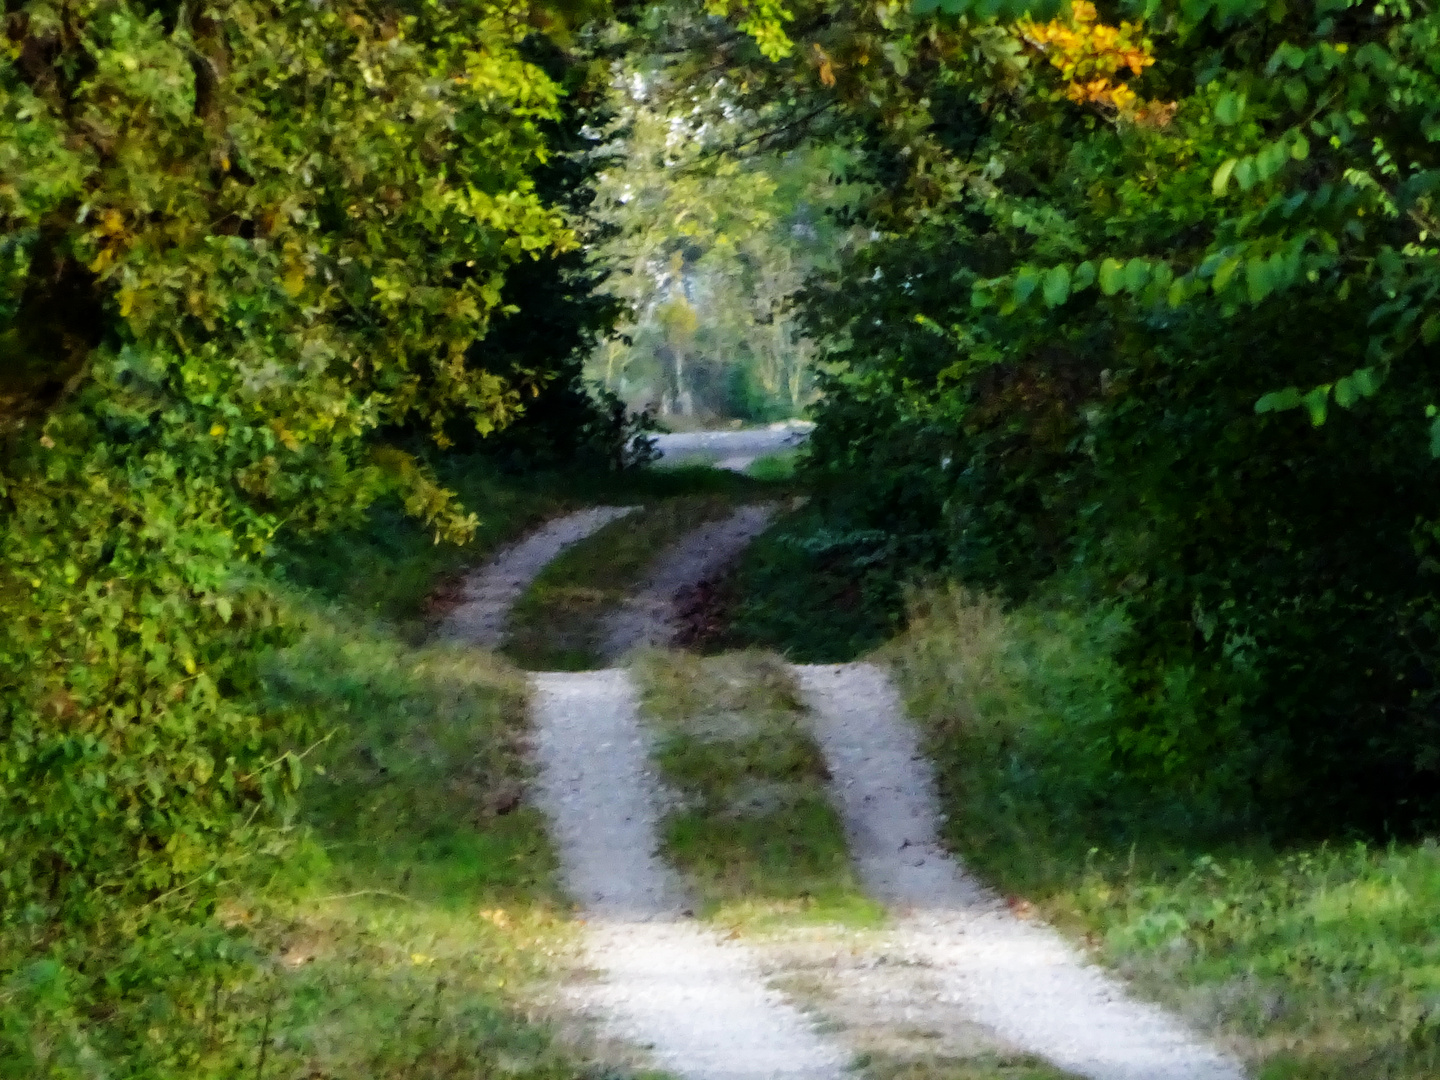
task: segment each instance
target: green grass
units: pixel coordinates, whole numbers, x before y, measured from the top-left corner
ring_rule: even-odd
[[[679,794],[680,803],[661,824],[663,853],[686,877],[701,903],[700,914],[726,924],[758,931],[788,922],[835,922],[856,926],[876,925],[883,916],[880,907],[860,892],[839,819],[827,796],[828,773],[819,750],[805,729],[798,691],[788,668],[775,657],[753,652],[703,659],[685,654],[654,652],[638,656],[634,666],[644,714],[660,732],[654,758],[667,784]]]
[[[457,578],[468,567],[484,560],[488,553],[551,516],[578,505],[583,501],[573,485],[558,477],[541,476],[524,481],[500,473],[482,459],[470,459],[445,469],[444,482],[455,490],[467,508],[478,514],[480,524],[471,542],[463,546],[435,542],[430,532],[392,500],[371,507],[364,523],[308,541],[290,540],[282,551],[283,572],[291,584],[395,626],[410,642],[419,642],[427,628],[426,600],[449,578]]]
[[[249,983],[223,989],[217,1007],[268,1015],[267,1076],[398,1077],[437,1080],[499,1076],[541,1080],[629,1076],[580,1061],[536,1008],[533,990],[558,976],[571,931],[555,878],[555,858],[537,812],[517,802],[528,771],[521,754],[526,689],[517,671],[482,654],[447,647],[407,648],[378,630],[321,611],[298,644],[270,659],[267,681],[276,707],[316,710],[336,733],[307,759],[323,768],[305,787],[298,820],[309,832],[301,853],[268,889],[235,897],[224,917],[247,928],[270,959]],[[241,1062],[248,1076],[258,1075],[258,1045]]]
[[[1085,757],[1086,730],[1103,722],[1119,691],[1106,649],[1104,620],[1024,609],[1008,612],[982,599],[954,591],[920,604],[907,634],[887,650],[908,703],[928,733],[947,812],[947,839],[980,874],[1008,894],[1028,898],[1042,914],[1135,981],[1140,990],[1208,1026],[1252,1063],[1261,1080],[1419,1080],[1440,1074],[1440,851],[1435,842],[1377,847],[1342,841],[1276,850],[1264,837],[1184,829],[1184,818],[1156,792],[1135,791]]]
[[[759,457],[746,468],[746,474],[760,480],[771,481],[789,480],[795,476],[799,450],[790,449]]]

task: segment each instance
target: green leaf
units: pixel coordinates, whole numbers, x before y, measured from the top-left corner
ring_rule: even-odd
[[[1430,429],[1430,451],[1432,458],[1440,459],[1440,417],[1436,417],[1432,422]]]
[[[1082,291],[1094,283],[1096,274],[1095,266],[1092,261],[1087,260],[1076,267],[1071,280],[1070,288],[1072,293]]]
[[[1238,256],[1232,256],[1222,261],[1216,271],[1213,280],[1212,286],[1216,294],[1223,292],[1242,263]]]
[[[1124,285],[1123,266],[1117,259],[1107,257],[1102,262],[1099,269],[1099,281],[1102,292],[1108,296],[1114,296]]]
[[[1227,189],[1234,170],[1238,162],[1237,158],[1231,158],[1223,162],[1216,171],[1212,180],[1212,193],[1217,197],[1223,195]]]
[[[1236,181],[1242,190],[1247,191],[1253,187],[1256,181],[1256,164],[1253,156],[1248,156],[1239,160],[1234,173]]]
[[[1012,294],[1014,302],[1018,307],[1025,304],[1033,294],[1040,281],[1039,273],[1034,267],[1025,266],[1016,274],[1012,288]]]
[[[1427,317],[1422,324],[1420,333],[1423,343],[1429,345],[1440,339],[1440,313],[1434,313]]]
[[[1324,424],[1328,413],[1328,402],[1331,389],[1330,383],[1315,387],[1301,398],[1301,403],[1308,411],[1312,425],[1318,427]]]
[[[1268,393],[1260,397],[1256,402],[1254,408],[1257,414],[1285,411],[1299,407],[1302,402],[1302,396],[1297,388],[1289,387],[1282,390]]]
[[[1305,160],[1309,157],[1310,149],[1310,145],[1308,139],[1302,135],[1297,135],[1290,148],[1290,154],[1293,159],[1299,161]]]
[[[1252,303],[1260,304],[1275,288],[1275,281],[1270,260],[1257,256],[1246,262],[1246,277],[1248,297]]]
[[[1289,157],[1289,149],[1282,143],[1277,142],[1267,146],[1255,156],[1257,174],[1260,181],[1266,181],[1277,175]]]
[[[1359,400],[1373,396],[1378,390],[1383,380],[1379,370],[1373,366],[1359,369],[1337,381],[1334,388],[1335,402],[1342,407],[1348,409]]]
[[[1218,99],[1214,113],[1218,122],[1226,126],[1231,126],[1238,123],[1245,109],[1246,97],[1243,93],[1231,92],[1226,92]]]
[[[1149,283],[1151,274],[1150,266],[1146,260],[1137,257],[1131,259],[1124,269],[1124,286],[1127,291],[1133,294],[1139,293]]]
[[[1071,286],[1071,276],[1069,267],[1062,264],[1052,268],[1046,273],[1043,284],[1043,292],[1044,300],[1047,306],[1053,308],[1063,304],[1069,297]]]

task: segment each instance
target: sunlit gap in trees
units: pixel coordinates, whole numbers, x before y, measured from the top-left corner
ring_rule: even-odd
[[[615,74],[611,85],[614,118],[605,134],[610,162],[599,178],[593,258],[611,272],[606,288],[629,307],[615,335],[597,345],[587,364],[592,377],[637,409],[645,407],[669,423],[764,422],[801,416],[816,398],[812,369],[817,350],[793,302],[808,280],[834,268],[841,253],[860,239],[832,214],[848,197],[847,189],[834,181],[835,150],[807,146],[772,152],[741,148],[757,120],[724,78],[702,87],[640,58]]]

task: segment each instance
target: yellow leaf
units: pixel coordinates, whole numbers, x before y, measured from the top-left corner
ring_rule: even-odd
[[[299,264],[291,264],[287,270],[282,280],[283,287],[290,296],[298,296],[305,286],[306,277],[303,265]]]

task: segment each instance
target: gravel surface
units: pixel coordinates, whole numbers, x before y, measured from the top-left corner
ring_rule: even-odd
[[[678,593],[711,577],[741,554],[745,547],[766,528],[778,508],[773,503],[742,507],[723,520],[709,522],[687,533],[659,555],[636,594],[604,618],[601,654],[607,661],[615,661],[638,646],[664,646],[670,644],[678,629]]]
[[[571,513],[553,520],[501,552],[469,576],[463,585],[462,602],[447,615],[438,631],[438,637],[491,649],[499,647],[504,640],[509,613],[524,591],[540,572],[566,548],[591,535],[607,524],[634,511],[636,507],[599,506]]]
[[[1241,1066],[1202,1042],[1162,1009],[1130,999],[1121,984],[1082,958],[1049,927],[1013,916],[999,899],[976,882],[937,842],[938,807],[930,768],[884,671],[869,664],[797,667],[816,733],[834,778],[836,796],[861,878],[874,896],[891,906],[895,924],[890,937],[903,959],[926,969],[935,986],[919,993],[953,1003],[957,1018],[979,1022],[1007,1041],[1093,1080],[1243,1080]]]
[[[724,940],[686,917],[681,886],[654,854],[661,792],[649,765],[647,736],[638,719],[636,695],[624,671],[546,673],[533,675],[539,805],[550,817],[568,887],[585,914],[585,959],[598,978],[570,987],[572,1003],[596,1018],[610,1036],[650,1049],[658,1064],[686,1080],[840,1080],[847,1057],[842,1049],[818,1035],[807,1020],[764,982],[754,958],[744,946]]]
[[[736,430],[685,432],[655,435],[656,446],[665,464],[683,464],[695,461],[714,461],[718,468],[743,471],[759,457],[796,447],[804,442],[815,425],[804,421],[792,421],[759,428]]]

